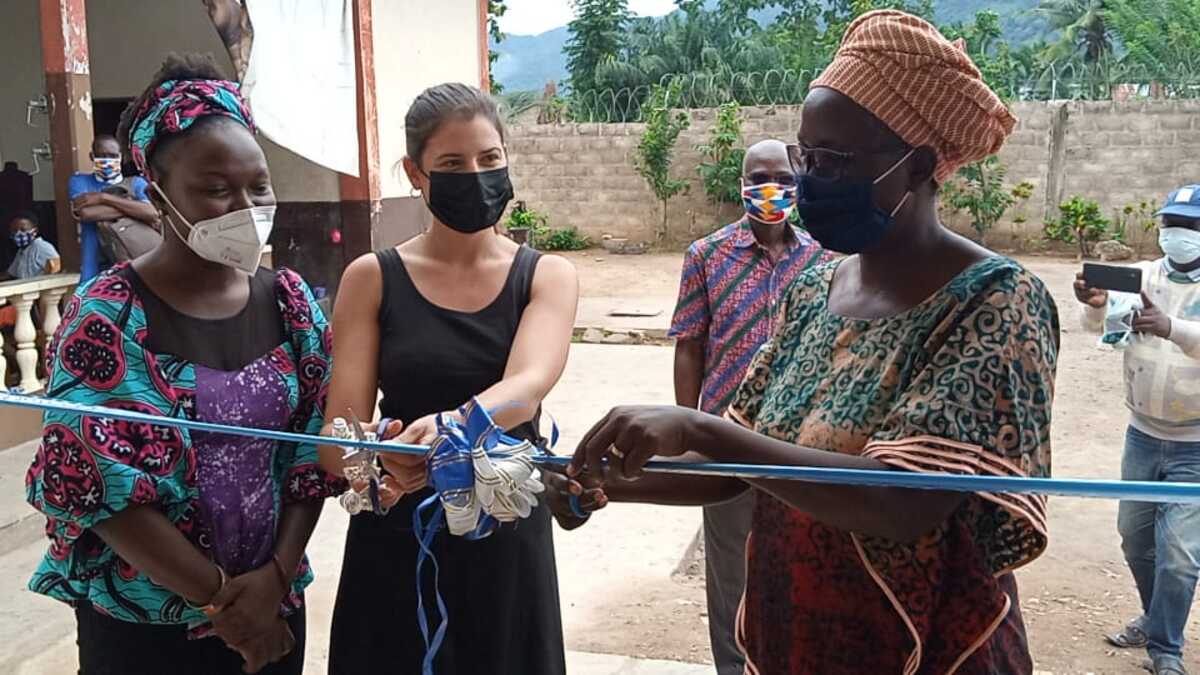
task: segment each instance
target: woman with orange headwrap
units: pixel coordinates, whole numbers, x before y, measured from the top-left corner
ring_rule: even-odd
[[[714,461],[942,473],[1044,477],[1050,474],[1050,413],[1058,345],[1057,309],[1043,284],[1023,267],[943,228],[937,217],[937,187],[964,164],[995,153],[1016,122],[962,50],[926,22],[898,11],[867,13],[851,25],[834,62],[814,84],[803,110],[798,144],[789,147],[800,190],[798,212],[821,245],[849,256],[801,275],[784,301],[776,332],[752,363],[724,421],[686,408],[624,407],[612,410],[582,441],[571,469],[575,491],[601,484],[610,499],[680,504],[712,503],[753,488],[757,502],[748,548],[747,584],[738,633],[750,673],[872,673],[1006,675],[1033,671],[1012,570],[1037,558],[1047,545],[1045,499],[1029,495],[943,493],[880,487],[816,485],[791,481],[650,475],[631,483],[652,456],[683,456]]]

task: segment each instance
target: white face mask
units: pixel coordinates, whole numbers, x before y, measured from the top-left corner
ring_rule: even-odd
[[[191,224],[185,219],[157,184],[152,181],[151,185],[173,212],[173,216],[167,218],[176,234],[199,258],[254,274],[259,266],[263,251],[272,230],[276,206],[256,206],[228,213],[216,218],[204,220]],[[189,226],[188,236],[184,236],[175,223],[176,218]]]
[[[1200,259],[1200,232],[1184,227],[1161,227],[1159,238],[1160,247],[1167,256],[1169,260],[1176,264],[1185,265]]]

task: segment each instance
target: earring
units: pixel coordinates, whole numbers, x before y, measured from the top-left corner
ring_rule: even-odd
[[[414,187],[410,188],[410,197],[415,199],[421,197],[421,193],[420,189],[414,186]]]

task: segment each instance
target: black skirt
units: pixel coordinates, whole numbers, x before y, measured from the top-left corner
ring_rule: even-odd
[[[447,610],[446,637],[434,660],[434,671],[439,675],[561,675],[566,671],[549,510],[543,504],[529,518],[504,526],[485,539],[472,541],[440,531],[432,547],[439,565],[438,586]],[[363,513],[351,519],[332,628],[329,675],[358,675],[375,672],[403,675],[419,675],[426,650],[418,621],[416,569],[419,547],[412,529],[411,509],[426,495],[412,495],[383,517]],[[427,562],[421,578],[424,607],[431,636],[438,626],[433,567]]]
[[[226,646],[220,638],[214,636],[196,640],[188,639],[186,626],[145,624],[122,621],[97,612],[86,602],[75,609],[78,627],[79,675],[206,675],[241,675],[244,662],[240,654]],[[296,641],[296,647],[280,661],[259,671],[259,675],[302,675],[305,659],[305,614],[303,607],[286,619]]]

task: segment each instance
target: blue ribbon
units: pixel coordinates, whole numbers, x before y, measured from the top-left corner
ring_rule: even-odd
[[[413,511],[413,528],[420,547],[417,558],[415,579],[418,604],[418,621],[425,647],[425,653],[422,664],[423,675],[434,675],[433,666],[434,660],[444,640],[448,624],[448,614],[443,598],[440,593],[440,569],[432,549],[433,540],[444,523],[444,511],[441,506],[439,495],[435,493],[426,499]],[[434,584],[437,608],[440,619],[438,626],[431,639],[424,603],[424,594],[422,581],[424,568],[427,561],[432,565],[434,573]],[[425,518],[427,512],[430,516]]]
[[[446,525],[445,504],[464,506],[474,495],[474,465],[471,452],[479,446],[493,456],[502,456],[507,453],[495,451],[497,447],[523,445],[524,441],[507,436],[497,427],[488,411],[474,399],[460,410],[464,423],[439,415],[437,421],[439,436],[428,452],[427,467],[434,494],[422,502],[413,512],[413,530],[420,546],[416,566],[416,585],[418,601],[418,622],[425,646],[422,668],[423,675],[434,675],[434,660],[444,641],[449,619],[445,603],[440,591],[439,568],[432,546],[437,533]],[[433,566],[435,597],[439,624],[431,636],[424,600],[423,573],[426,563]],[[492,515],[481,512],[474,530],[464,535],[467,540],[479,540],[492,534],[500,524]],[[552,430],[552,441],[557,442],[557,425]]]
[[[900,471],[844,469],[729,463],[694,463],[653,461],[646,464],[645,471],[650,472],[692,475],[714,475],[750,479],[787,479],[814,483],[897,487],[946,491],[1033,494],[1111,499],[1157,503],[1200,503],[1200,483],[1009,477],[913,473]],[[312,435],[222,425],[19,395],[0,393],[0,404],[30,409],[51,410],[107,419],[113,419],[223,434],[265,438],[287,442],[362,448],[383,452],[426,455],[430,448],[417,445],[404,445],[373,441],[344,440]],[[535,460],[544,465],[564,467],[571,463],[571,457],[540,455]]]

